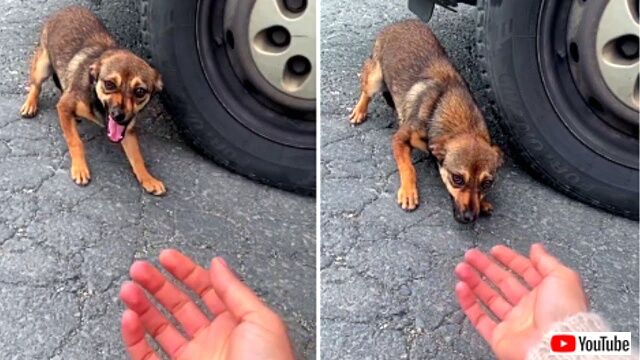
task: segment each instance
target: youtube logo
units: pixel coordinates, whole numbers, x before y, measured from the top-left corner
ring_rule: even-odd
[[[570,332],[568,333],[556,333],[551,335],[550,342],[550,350],[554,353],[561,355],[562,353],[574,355],[631,355],[631,332]]]
[[[563,334],[552,335],[550,343],[550,347],[553,352],[562,352],[560,353],[574,352],[576,349],[576,339],[575,335]]]

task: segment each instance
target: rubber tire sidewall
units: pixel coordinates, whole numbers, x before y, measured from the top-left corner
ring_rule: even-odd
[[[480,1],[478,5],[478,47],[480,62],[484,68],[483,75],[490,85],[490,94],[497,102],[502,112],[501,124],[508,135],[513,152],[534,175],[553,187],[574,198],[607,211],[638,220],[638,171],[618,164],[595,153],[576,138],[564,124],[555,111],[546,93],[539,69],[536,37],[540,0],[497,1],[498,6],[489,5],[488,1]]]
[[[304,149],[286,146],[269,140],[251,131],[229,114],[224,105],[218,100],[206,79],[205,74],[200,62],[196,40],[196,20],[197,0],[172,1],[168,0],[142,0],[142,18],[143,38],[152,57],[152,64],[161,72],[165,86],[163,100],[186,140],[206,156],[229,169],[266,184],[309,195],[314,195],[316,183],[316,158],[315,149]],[[214,117],[215,121],[208,120]]]

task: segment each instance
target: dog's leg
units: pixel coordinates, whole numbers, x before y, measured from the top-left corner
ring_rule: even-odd
[[[411,131],[410,136],[410,143],[413,148],[420,150],[428,154],[429,152],[428,145],[426,141],[427,135],[426,131],[422,131],[418,130],[419,131]]]
[[[418,206],[419,200],[416,177],[416,172],[412,162],[411,155],[412,148],[411,145],[411,130],[406,127],[402,127],[394,134],[392,142],[393,153],[399,172],[401,184],[397,194],[397,202],[403,209],[409,211],[413,210]]]
[[[33,56],[30,68],[29,87],[29,92],[25,101],[21,108],[20,113],[22,117],[31,117],[35,116],[38,110],[38,100],[41,90],[42,83],[48,79],[52,72],[50,61],[46,50],[40,45],[38,45]]]
[[[84,146],[76,128],[75,113],[75,100],[64,93],[57,106],[60,124],[63,134],[68,146],[71,160],[71,176],[74,182],[79,185],[85,185],[89,183],[91,177],[89,169],[85,159]]]
[[[162,195],[166,193],[165,185],[159,180],[153,177],[147,170],[141,153],[137,136],[134,130],[128,130],[122,141],[122,146],[127,157],[132,167],[135,176],[146,192],[155,195]]]
[[[381,90],[382,86],[383,80],[380,62],[372,58],[365,61],[363,65],[361,77],[361,92],[359,100],[350,115],[350,122],[353,124],[359,124],[363,122],[367,115],[368,106],[371,98],[376,93]]]
[[[483,216],[491,216],[493,213],[493,206],[490,202],[485,199],[482,199],[480,203],[480,215]]]

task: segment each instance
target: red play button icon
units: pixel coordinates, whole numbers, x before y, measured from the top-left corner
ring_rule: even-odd
[[[576,339],[574,335],[561,334],[559,335],[553,335],[550,342],[550,347],[553,352],[574,352],[576,348]]]

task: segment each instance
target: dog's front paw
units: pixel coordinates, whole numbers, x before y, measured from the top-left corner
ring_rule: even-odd
[[[70,169],[72,181],[78,185],[83,186],[87,185],[90,181],[91,177],[89,169],[86,163],[72,163],[71,170]]]
[[[367,111],[365,107],[364,111],[359,104],[355,106],[349,117],[350,121],[351,124],[356,125],[363,123],[367,116]]]
[[[140,183],[144,190],[148,193],[158,196],[166,194],[166,189],[164,185],[161,181],[156,179],[152,177],[146,177],[148,178],[141,179]]]
[[[491,216],[493,213],[493,205],[487,201],[483,200],[480,205],[480,215],[483,216]]]
[[[414,186],[401,186],[398,191],[397,196],[397,201],[403,210],[410,211],[416,209],[419,203],[418,189]]]
[[[30,118],[34,117],[37,113],[38,109],[38,105],[37,101],[31,101],[27,99],[20,109],[20,113],[22,117],[29,118]]]

